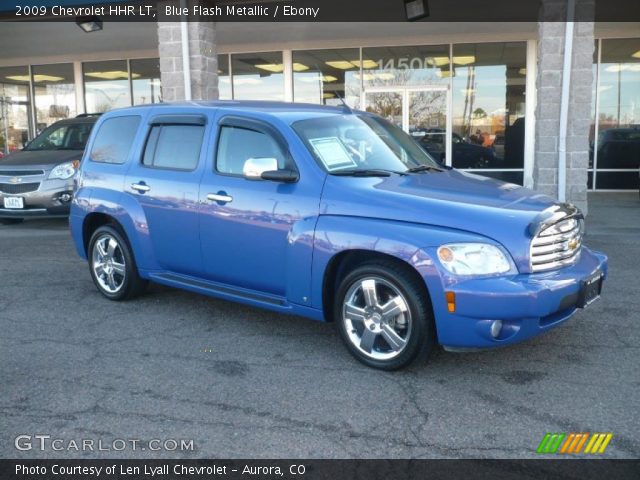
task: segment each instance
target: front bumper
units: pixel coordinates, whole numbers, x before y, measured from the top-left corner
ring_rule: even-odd
[[[71,199],[64,201],[61,197],[64,193],[72,195],[74,186],[73,180],[46,179],[41,181],[36,190],[24,193],[7,193],[0,190],[0,218],[55,217],[64,217],[69,215]],[[23,200],[24,208],[20,209],[10,209],[4,208],[4,197],[21,197]]]
[[[583,247],[578,262],[571,266],[548,272],[533,274],[521,274],[505,277],[496,277],[464,280],[442,288],[441,300],[432,293],[439,343],[453,349],[469,349],[494,347],[519,342],[544,332],[561,324],[576,312],[581,282],[600,270],[606,280],[608,264],[606,256]],[[444,291],[452,291],[455,295],[455,312],[450,313],[444,300]],[[502,321],[502,329],[495,339],[491,333],[491,325],[496,320]]]

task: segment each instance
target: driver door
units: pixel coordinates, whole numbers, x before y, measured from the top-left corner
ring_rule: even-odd
[[[207,279],[228,285],[279,296],[286,296],[287,253],[289,248],[288,238],[293,225],[300,219],[317,211],[318,196],[303,195],[301,182],[287,183],[268,180],[247,178],[244,173],[247,159],[276,160],[278,170],[297,169],[282,134],[271,125],[253,119],[234,117],[223,117],[218,126],[217,148],[213,155],[213,168],[205,172],[200,189],[200,237],[204,271]]]

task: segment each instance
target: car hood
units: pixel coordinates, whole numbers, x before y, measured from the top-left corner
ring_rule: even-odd
[[[80,160],[84,151],[80,150],[41,150],[35,151],[23,150],[11,154],[0,159],[0,171],[9,167],[22,167],[39,168],[45,170],[52,168],[57,165],[69,161]]]
[[[540,212],[556,203],[554,199],[523,187],[481,176],[455,170],[448,170],[441,172],[425,172],[403,176],[395,175],[388,177],[354,177],[328,176],[324,188],[320,214],[370,217],[431,225],[475,233],[493,239],[507,248],[521,272],[529,272],[529,249],[530,237],[528,227]]]

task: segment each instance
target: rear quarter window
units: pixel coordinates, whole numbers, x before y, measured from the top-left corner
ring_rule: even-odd
[[[130,151],[139,125],[142,117],[137,116],[123,116],[115,117],[105,120],[100,126],[93,143],[89,157],[91,161],[103,163],[122,164],[126,162]]]

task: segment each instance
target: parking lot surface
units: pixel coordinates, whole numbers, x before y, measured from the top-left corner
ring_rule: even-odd
[[[534,452],[546,432],[613,432],[605,458],[639,458],[640,338],[640,202],[637,194],[591,194],[586,244],[609,255],[611,272],[601,299],[557,329],[531,341],[503,349],[477,353],[450,353],[439,351],[425,364],[389,374],[359,365],[344,349],[332,325],[273,313],[155,285],[141,298],[125,303],[111,302],[98,295],[84,262],[76,256],[65,220],[32,220],[16,226],[0,226],[0,458],[66,457],[195,458],[379,458],[540,457]],[[114,439],[193,439],[194,450],[76,451],[67,442],[87,439],[104,442],[103,446],[112,447]],[[16,436],[40,434],[62,439],[60,451],[35,448],[21,452],[13,446]]]

